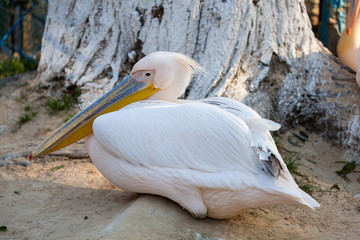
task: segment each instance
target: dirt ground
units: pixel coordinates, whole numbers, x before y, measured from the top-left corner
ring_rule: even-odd
[[[98,172],[85,152],[83,140],[55,153],[40,157],[29,163],[26,156],[53,130],[62,123],[69,113],[64,111],[56,115],[50,115],[44,106],[49,89],[38,82],[33,72],[0,82],[0,226],[6,226],[7,231],[0,231],[0,239],[222,239],[360,239],[360,198],[355,195],[360,193],[360,166],[348,174],[349,182],[338,176],[335,172],[341,169],[349,159],[346,151],[330,145],[314,134],[309,133],[309,140],[297,147],[289,143],[288,138],[293,138],[293,133],[298,133],[301,127],[285,132],[278,137],[284,155],[291,155],[290,151],[298,152],[299,174],[294,174],[300,185],[311,191],[314,198],[321,204],[321,208],[312,210],[305,207],[285,205],[252,209],[246,209],[237,217],[229,220],[195,219],[175,203],[160,197],[125,192],[110,183]],[[26,121],[19,119],[26,113],[31,118]]]

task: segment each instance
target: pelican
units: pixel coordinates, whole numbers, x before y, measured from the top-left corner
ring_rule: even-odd
[[[359,59],[360,51],[359,46],[360,48],[360,16],[359,12],[360,6],[360,0],[351,0],[348,7],[346,27],[346,32],[343,32],[340,38],[337,46],[337,50],[338,56],[343,63],[348,66],[357,73],[356,76],[356,81],[360,87],[360,63]]]
[[[204,70],[193,60],[183,54],[168,52],[156,52],[148,55],[135,64],[129,76],[112,90],[75,117],[60,127],[33,151],[31,158],[59,149],[89,135],[86,140],[87,151],[98,170],[114,184],[127,191],[160,195],[175,201],[194,216],[200,218],[208,217],[220,219],[231,218],[239,214],[242,209],[279,204],[298,204],[313,208],[321,206],[315,200],[297,186],[282,159],[269,132],[280,129],[280,124],[262,118],[252,109],[237,101],[228,98],[216,97],[194,101],[182,100],[178,99],[188,86],[194,74]]]

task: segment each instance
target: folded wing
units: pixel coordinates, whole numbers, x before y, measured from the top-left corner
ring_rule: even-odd
[[[192,169],[207,172],[214,172],[230,170],[240,170],[246,172],[260,172],[262,167],[256,160],[256,154],[250,146],[252,141],[250,129],[246,123],[238,117],[218,107],[198,102],[193,102],[181,104],[149,100],[131,104],[124,109],[101,116],[95,120],[93,126],[95,138],[111,153],[118,156],[135,165],[184,169]]]
[[[227,98],[217,97],[205,99],[200,101],[208,104],[213,105],[235,115],[245,122],[249,128],[249,130],[251,133],[251,140],[250,144],[257,154],[258,158],[261,162],[265,170],[269,173],[276,178],[278,178],[281,171],[285,169],[286,167],[277,149],[273,139],[271,136],[269,131],[275,131],[279,129],[281,125],[277,123],[267,119],[262,118],[259,114],[249,107],[235,100]]]

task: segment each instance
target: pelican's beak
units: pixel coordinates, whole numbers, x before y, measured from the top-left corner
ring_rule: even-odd
[[[35,158],[37,156],[49,153],[62,148],[75,142],[87,136],[93,132],[92,125],[95,118],[103,114],[115,111],[131,103],[142,100],[147,98],[159,90],[155,88],[151,79],[147,79],[135,74],[135,79],[129,76],[127,77],[113,89],[84,110],[65,123],[56,130],[48,137],[29,155],[29,159]]]
[[[346,24],[346,29],[347,35],[350,35],[352,27],[353,27],[354,23],[356,20],[358,16],[359,12],[360,5],[360,1],[355,0],[351,0],[348,7],[347,17]]]

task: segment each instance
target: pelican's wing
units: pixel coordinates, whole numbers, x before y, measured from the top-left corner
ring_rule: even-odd
[[[232,99],[220,97],[209,98],[200,100],[199,101],[213,105],[225,110],[237,116],[242,119],[245,123],[251,127],[252,131],[267,131],[265,130],[275,131],[279,129],[281,125],[277,123],[267,119],[262,118],[256,111],[242,103],[238,101]]]
[[[100,116],[94,121],[93,128],[96,139],[106,149],[114,155],[134,165],[145,166],[182,169],[190,169],[205,172],[238,171],[251,174],[262,171],[262,167],[257,160],[256,154],[250,146],[252,140],[250,131],[246,123],[236,116],[217,107],[199,102],[190,102],[182,104],[149,100],[131,104],[121,110]]]
[[[275,177],[278,178],[280,171],[285,169],[286,167],[270,134],[269,131],[275,131],[279,129],[281,125],[277,123],[267,119],[262,118],[258,113],[246,105],[234,100],[227,98],[215,97],[211,98],[200,100],[202,102],[213,105],[235,115],[244,121],[248,126],[251,133],[251,147],[253,147],[257,153],[259,158],[264,165],[265,169]]]

